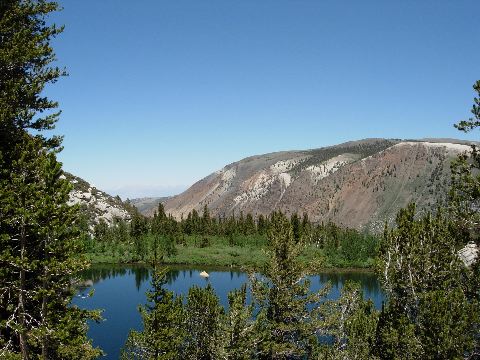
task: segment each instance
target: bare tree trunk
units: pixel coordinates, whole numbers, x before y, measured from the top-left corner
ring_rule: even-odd
[[[41,315],[42,319],[42,324],[44,328],[45,333],[42,336],[42,359],[47,360],[48,360],[47,336],[46,330],[47,332],[47,326],[47,296],[44,294],[42,297]],[[46,279],[44,279],[43,282],[43,288],[45,291],[46,287]],[[44,276],[46,276],[46,272],[45,271]]]
[[[43,328],[44,332],[42,336],[42,359],[48,360],[48,331],[47,308],[47,303],[48,301],[46,292],[44,293],[42,297],[41,316]],[[43,273],[42,288],[44,292],[47,290],[48,278],[48,270],[47,265],[44,265]],[[49,241],[49,236],[45,239],[44,248],[44,259],[45,264],[48,256],[47,248]]]
[[[20,236],[20,244],[21,248],[20,253],[21,258],[20,279],[19,299],[18,308],[19,314],[20,332],[19,336],[20,348],[23,360],[29,360],[29,355],[27,339],[26,323],[25,312],[25,307],[26,300],[25,296],[26,288],[26,273],[24,267],[25,256],[26,248],[26,243],[25,224],[23,223],[21,227]]]

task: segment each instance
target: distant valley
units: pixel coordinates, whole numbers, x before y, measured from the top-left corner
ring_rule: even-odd
[[[137,208],[139,212],[145,215],[150,215],[154,210],[158,208],[158,204],[161,202],[163,203],[167,201],[170,197],[144,197],[142,198],[137,198],[128,200],[128,202]]]

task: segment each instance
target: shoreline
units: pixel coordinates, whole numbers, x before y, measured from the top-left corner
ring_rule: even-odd
[[[174,270],[178,270],[186,268],[198,270],[224,271],[247,272],[255,267],[244,265],[221,265],[207,264],[185,263],[178,263],[160,262],[157,264]],[[373,267],[320,267],[315,270],[315,273],[374,273],[375,271]],[[141,262],[90,262],[90,268],[105,266],[112,267],[112,266],[127,267],[146,267],[151,268],[151,264],[145,261]]]

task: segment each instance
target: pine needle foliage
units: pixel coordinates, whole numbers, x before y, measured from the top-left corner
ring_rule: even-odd
[[[230,360],[247,360],[252,358],[253,354],[254,325],[253,314],[254,309],[252,304],[247,304],[247,288],[245,284],[240,289],[232,291],[228,295],[228,299],[229,309],[223,320],[222,332],[223,336],[223,358]]]
[[[381,359],[460,359],[474,349],[478,320],[478,302],[474,299],[469,298],[469,280],[471,276],[470,270],[465,267],[458,256],[457,251],[460,241],[451,222],[441,209],[435,216],[428,214],[416,220],[414,204],[401,211],[397,217],[397,228],[385,230],[384,240],[380,249],[381,256],[378,271],[382,284],[388,299],[388,304],[382,309],[377,330],[376,353]]]
[[[310,293],[309,269],[298,261],[298,257],[302,252],[304,244],[300,241],[295,240],[291,223],[283,213],[274,213],[272,217],[269,233],[270,248],[268,252],[270,259],[260,275],[251,274],[252,290],[256,305],[259,310],[256,321],[255,343],[257,359],[303,359],[311,357],[318,343],[317,330],[319,325],[316,310],[320,302],[328,292],[328,287],[317,293]]]
[[[222,352],[222,329],[221,324],[224,314],[224,308],[219,304],[219,300],[210,284],[208,284],[205,288],[194,286],[189,289],[187,300],[185,307],[185,325],[186,335],[182,354],[181,358],[188,360],[210,360],[219,359]]]
[[[121,354],[121,358],[127,360],[141,359],[148,360],[171,360],[180,358],[180,351],[184,336],[183,327],[183,321],[184,317],[181,297],[176,297],[172,292],[165,289],[167,268],[158,269],[155,265],[152,275],[152,279],[151,283],[152,289],[147,292],[148,304],[139,307],[143,325],[143,331],[131,330]]]
[[[464,233],[467,239],[479,243],[480,223],[480,150],[479,144],[473,143],[470,150],[459,155],[457,159],[453,162],[451,167],[452,173],[452,182],[450,194],[450,209],[457,225],[459,231]],[[454,126],[462,132],[470,132],[480,127],[480,80],[475,83],[473,87],[476,93],[471,111],[472,115],[470,119],[461,121]]]
[[[49,42],[64,30],[46,22],[48,15],[60,8],[56,2],[36,0],[1,0],[0,5],[0,358],[43,359],[93,359],[101,353],[98,349],[94,349],[86,336],[86,320],[99,318],[98,312],[83,311],[70,304],[73,294],[72,281],[75,274],[85,268],[87,264],[82,258],[78,235],[79,216],[78,209],[67,204],[71,188],[55,155],[60,149],[61,137],[46,135],[45,131],[53,129],[60,113],[56,110],[58,103],[44,96],[44,88],[66,74],[64,70],[54,66],[55,54]]]
[[[78,216],[78,208],[69,206],[67,202],[71,186],[62,176],[61,164],[56,161],[54,154],[45,150],[41,141],[25,134],[24,141],[16,145],[17,159],[11,162],[9,169],[2,169],[0,184],[0,235],[1,290],[2,298],[0,305],[2,320],[0,324],[1,344],[4,353],[21,353],[23,359],[34,358],[38,355],[45,359],[61,359],[68,354],[73,359],[91,359],[99,355],[99,351],[93,349],[85,334],[85,323],[88,318],[98,319],[99,313],[85,311],[69,306],[73,293],[71,280],[78,271],[86,268],[87,264],[82,258],[76,223]]]

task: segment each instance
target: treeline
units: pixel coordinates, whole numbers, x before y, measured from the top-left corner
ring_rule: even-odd
[[[352,307],[341,322],[335,323],[336,316],[340,317],[341,311],[338,307],[339,302],[327,301],[328,287],[315,293],[310,293],[309,266],[299,262],[299,256],[305,248],[305,243],[295,238],[291,219],[280,213],[273,213],[269,218],[270,224],[267,231],[269,260],[260,273],[253,272],[249,274],[249,290],[252,300],[247,300],[247,285],[230,293],[228,297],[228,311],[221,306],[219,299],[210,284],[204,288],[192,286],[185,299],[165,289],[167,270],[154,263],[151,290],[147,292],[148,303],[140,309],[143,322],[143,331],[132,330],[122,351],[122,359],[300,359],[316,359],[329,354],[347,338],[338,330],[360,313],[369,319],[377,318],[372,303],[362,300],[358,286],[349,283],[344,289],[344,294],[341,301],[349,300]],[[353,329],[362,323],[356,321],[346,328]],[[358,344],[366,340],[371,334],[370,330]]]
[[[85,239],[86,252],[99,255],[108,253],[115,254],[107,259],[116,259],[120,262],[152,260],[154,243],[159,244],[165,257],[172,257],[190,247],[209,249],[223,247],[223,250],[228,251],[227,247],[250,247],[258,251],[268,245],[267,234],[272,225],[272,220],[276,213],[267,216],[261,215],[257,217],[240,212],[237,216],[233,213],[229,217],[223,216],[214,217],[210,215],[209,208],[205,206],[201,215],[194,209],[187,216],[178,220],[166,214],[163,205],[159,204],[158,208],[152,218],[147,218],[135,211],[130,222],[117,220],[110,226],[102,221],[94,227],[92,236]],[[363,233],[353,229],[342,228],[332,223],[318,224],[311,222],[305,213],[302,217],[294,213],[289,219],[295,241],[304,243],[309,247],[319,250],[325,258],[325,266],[347,267],[372,266],[378,247],[379,237],[374,235]]]
[[[371,302],[364,299],[360,287],[353,283],[346,283],[338,300],[328,300],[330,285],[315,292],[311,290],[308,277],[309,265],[299,262],[299,256],[305,248],[305,244],[294,239],[292,221],[280,213],[272,214],[268,235],[269,262],[258,272],[250,272],[248,285],[228,294],[228,309],[223,309],[213,289],[208,285],[204,288],[193,286],[185,299],[165,289],[167,270],[154,263],[151,290],[147,293],[148,303],[140,309],[143,322],[143,331],[132,330],[122,351],[122,359],[201,359],[205,360],[228,359],[273,359],[289,360],[312,359],[361,359],[475,359],[477,346],[479,317],[478,271],[465,267],[456,253],[456,249],[464,240],[449,217],[442,212],[415,220],[415,206],[411,205],[397,216],[397,229],[386,229],[381,244],[381,255],[377,269],[389,302],[378,312]]]

